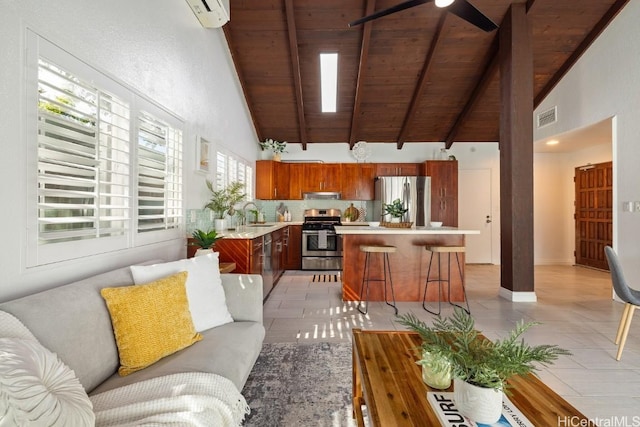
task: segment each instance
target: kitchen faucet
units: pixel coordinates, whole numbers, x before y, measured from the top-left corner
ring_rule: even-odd
[[[253,205],[254,206],[256,211],[258,211],[259,210],[257,205],[252,201],[250,201],[246,203],[245,204],[242,208],[243,214],[243,220],[246,226],[247,222],[246,213],[246,209],[249,205]]]

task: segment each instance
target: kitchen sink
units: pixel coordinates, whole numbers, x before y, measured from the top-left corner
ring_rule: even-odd
[[[272,225],[262,224],[250,224],[246,226],[248,227],[257,228],[267,228],[272,227]]]

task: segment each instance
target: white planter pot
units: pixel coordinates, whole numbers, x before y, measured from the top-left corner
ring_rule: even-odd
[[[215,219],[214,222],[214,226],[216,231],[221,232],[225,230],[226,224],[226,220],[224,219]]]
[[[443,390],[448,388],[451,384],[452,379],[450,362],[446,361],[447,369],[436,374],[432,368],[435,357],[425,350],[422,354],[422,359],[419,363],[422,367],[422,376],[423,382],[432,388]]]
[[[400,223],[401,218],[397,217],[391,217],[391,221],[389,222],[394,223]]]
[[[213,253],[213,249],[209,248],[205,249],[204,248],[200,248],[196,250],[195,255],[196,256],[201,256]]]
[[[454,379],[454,402],[461,414],[478,423],[492,424],[498,421],[502,412],[502,391],[494,389],[479,387],[468,383],[458,379]]]

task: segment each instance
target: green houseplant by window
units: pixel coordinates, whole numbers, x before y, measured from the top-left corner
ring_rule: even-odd
[[[235,205],[244,200],[246,196],[244,192],[245,185],[238,181],[232,182],[224,188],[219,190],[215,190],[213,182],[207,180],[206,184],[211,194],[209,202],[204,206],[214,212],[216,223],[216,230],[220,231],[225,229],[224,218],[226,214],[232,217],[235,213]]]
[[[419,334],[422,340],[421,350],[437,357],[436,361],[429,360],[430,367],[437,373],[441,373],[450,368],[454,381],[454,398],[460,412],[475,421],[491,424],[499,419],[501,412],[502,392],[509,393],[507,380],[514,375],[524,376],[537,370],[536,364],[549,365],[561,355],[570,355],[570,352],[555,345],[543,345],[529,346],[522,338],[522,334],[538,323],[520,321],[507,337],[501,340],[492,341],[486,338],[476,329],[473,318],[464,310],[456,307],[452,316],[445,318],[438,317],[431,327],[411,313],[398,317],[398,322]],[[481,415],[474,412],[477,408],[464,398],[470,391],[465,387],[464,396],[461,390],[465,383],[489,391],[497,396],[497,407],[490,408],[486,401],[479,400]],[[425,364],[425,360],[421,359],[416,363]]]

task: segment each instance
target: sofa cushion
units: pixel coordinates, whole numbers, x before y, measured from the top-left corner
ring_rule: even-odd
[[[0,338],[0,425],[57,425],[86,426],[93,425],[95,420],[91,402],[82,386],[71,369],[64,364],[57,356],[32,339],[10,338]]]
[[[99,292],[100,288],[130,285],[134,283],[129,266],[100,274],[69,284],[0,304],[0,309],[14,315],[36,336],[42,345],[59,356],[62,361],[74,371],[87,392],[91,390],[115,373],[119,365],[118,353],[112,328],[110,316],[105,303]]]
[[[202,339],[201,335],[195,331],[189,308],[185,285],[187,273],[181,272],[148,284],[113,288],[103,288],[100,292],[105,300],[110,313],[120,359],[119,375],[124,376],[153,364],[157,361]]]
[[[187,372],[204,372],[217,374],[230,379],[241,391],[260,352],[265,334],[265,330],[262,324],[254,322],[234,322],[202,332],[203,340],[186,349],[175,353],[157,362],[146,369],[134,373],[125,377],[114,375],[90,393],[92,395],[133,383],[165,375]]]
[[[136,284],[144,284],[181,271],[187,271],[188,275],[186,284],[189,306],[195,328],[199,332],[233,321],[226,304],[225,293],[222,286],[219,268],[219,253],[214,253],[187,259],[158,264],[143,266],[131,266],[131,271]]]

